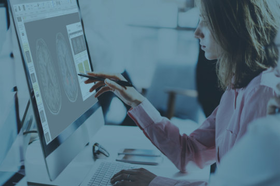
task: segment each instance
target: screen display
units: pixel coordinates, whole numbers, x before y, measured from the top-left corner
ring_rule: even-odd
[[[86,73],[92,71],[79,12],[77,2],[73,0],[57,0],[55,1],[48,1],[37,3],[29,3],[12,5],[14,20],[16,25],[18,37],[20,42],[22,54],[26,65],[34,94],[43,132],[44,138],[47,145],[51,142],[90,108],[95,100],[89,90],[92,85],[83,84],[86,79],[77,75],[79,73]]]

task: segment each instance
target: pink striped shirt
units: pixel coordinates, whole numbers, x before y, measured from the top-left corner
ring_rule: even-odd
[[[185,134],[181,135],[178,128],[171,123],[167,118],[161,116],[158,111],[154,108],[148,100],[143,101],[140,105],[132,109],[128,113],[129,115],[141,129],[144,133],[159,150],[169,158],[180,171],[185,172],[187,164],[192,160],[197,166],[202,167],[209,165],[216,161],[218,165],[223,157],[235,144],[243,136],[247,129],[247,125],[252,121],[266,115],[267,105],[268,101],[271,97],[276,95],[274,90],[280,79],[274,75],[272,67],[253,79],[246,88],[236,89],[232,89],[228,88],[223,95],[219,105],[200,127],[189,135],[189,136]],[[156,177],[150,184],[150,186],[162,185],[171,182],[167,185],[183,185],[178,183],[178,181],[160,177]]]

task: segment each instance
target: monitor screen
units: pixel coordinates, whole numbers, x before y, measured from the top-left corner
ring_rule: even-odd
[[[86,78],[78,77],[77,73],[85,73],[93,71],[88,51],[84,33],[83,25],[76,0],[28,0],[24,1],[20,0],[10,0],[10,6],[18,39],[30,92],[34,113],[37,118],[37,123],[44,154],[46,158],[52,153],[74,133],[87,119],[96,109],[97,99],[92,96],[95,92],[90,93],[89,90],[92,85],[83,84]]]

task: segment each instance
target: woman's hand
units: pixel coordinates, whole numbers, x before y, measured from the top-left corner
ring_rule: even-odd
[[[139,169],[123,170],[113,176],[110,182],[116,186],[148,186],[152,180],[156,177],[156,175],[146,170],[146,169],[141,168]]]
[[[276,88],[277,88],[276,91],[277,97],[274,97],[269,100],[267,108],[267,114],[271,115],[276,113],[275,112],[275,111],[277,108],[280,109],[280,83],[279,83]]]
[[[98,77],[102,77],[107,79],[103,82],[99,81],[91,87],[90,92],[91,92],[99,88],[100,88],[96,94],[95,97],[97,97],[104,93],[108,91],[111,91],[115,93],[123,102],[132,107],[135,107],[144,101],[145,98],[134,88],[132,87],[126,87],[122,86],[111,80],[119,80],[126,81],[126,79],[120,74],[115,74],[97,73],[88,73],[88,75]],[[91,80],[89,79],[84,82],[87,84],[92,83],[97,81],[95,80]]]

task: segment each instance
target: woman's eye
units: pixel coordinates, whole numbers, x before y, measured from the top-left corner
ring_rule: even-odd
[[[204,25],[208,25],[208,21],[204,19],[200,19],[200,23]]]

